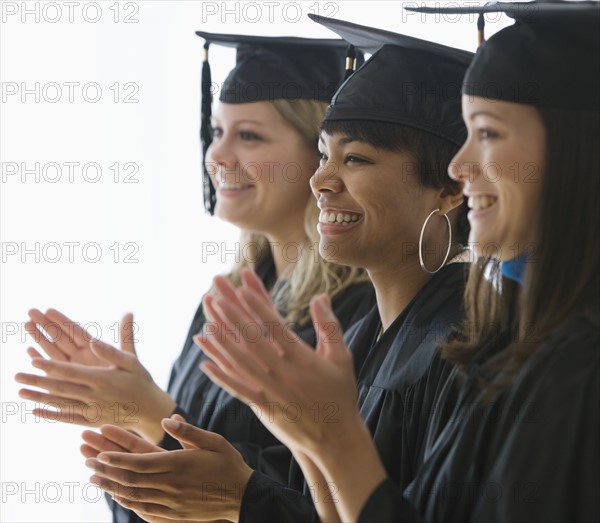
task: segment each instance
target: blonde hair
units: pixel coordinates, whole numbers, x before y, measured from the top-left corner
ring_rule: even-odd
[[[315,198],[309,197],[305,208],[304,223],[306,238],[303,244],[298,246],[296,260],[290,273],[283,285],[277,285],[271,292],[274,304],[284,316],[286,322],[301,325],[305,324],[310,320],[309,303],[312,296],[326,292],[334,299],[353,284],[369,281],[368,274],[362,269],[345,266],[329,262],[322,258],[318,253],[319,237],[317,227],[319,212]],[[315,159],[319,134],[319,127],[325,113],[327,103],[313,100],[287,100],[281,99],[270,102],[281,116],[304,138],[308,146],[315,149]],[[241,285],[241,271],[245,268],[255,269],[266,259],[272,255],[268,239],[261,233],[242,231],[238,249],[237,263],[227,278],[236,286]]]

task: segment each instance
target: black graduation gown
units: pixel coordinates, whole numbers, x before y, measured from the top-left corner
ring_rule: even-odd
[[[453,376],[453,367],[438,357],[438,346],[463,319],[462,299],[468,264],[457,263],[446,266],[433,277],[378,340],[381,324],[378,311],[376,307],[346,334],[345,339],[353,355],[357,379],[359,408],[393,484],[403,488],[409,484],[423,460],[425,435],[437,397],[445,387],[450,398],[459,390],[448,377]],[[298,465],[293,462],[286,488],[261,472],[254,472],[244,494],[239,523],[292,522],[319,521]],[[441,419],[450,417],[453,406],[437,414]]]
[[[272,471],[288,470],[291,458],[291,454],[264,426],[250,408],[213,383],[199,368],[199,364],[207,358],[201,350],[193,341],[193,336],[200,332],[206,320],[200,305],[193,319],[183,350],[173,366],[168,387],[168,391],[177,403],[175,411],[184,417],[188,422],[206,430],[218,433],[231,442],[242,442],[251,451],[259,452],[264,448],[269,455]],[[343,327],[348,328],[362,318],[376,303],[374,290],[370,282],[363,282],[350,287],[334,301],[333,308]],[[112,502],[113,521],[117,523],[138,523],[144,521],[134,513]],[[275,281],[275,269],[273,261],[269,259],[257,271],[266,287],[272,287]],[[301,339],[312,346],[316,346],[316,337],[312,322],[310,322],[296,330]],[[179,442],[166,433],[159,445],[168,450],[181,449]]]
[[[600,522],[600,330],[584,317],[577,317],[568,321],[536,349],[520,370],[509,387],[491,404],[485,405],[477,401],[472,389],[480,368],[476,362],[471,368],[462,391],[456,415],[429,451],[425,464],[403,496],[390,480],[384,482],[373,493],[363,509],[359,521],[365,523],[410,522],[567,522]],[[484,357],[489,357],[508,345],[505,341],[483,349]]]

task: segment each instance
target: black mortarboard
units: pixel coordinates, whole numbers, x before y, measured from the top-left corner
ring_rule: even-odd
[[[282,99],[295,100],[302,99],[317,100],[329,102],[336,90],[350,72],[345,69],[355,65],[347,63],[353,59],[362,63],[362,54],[348,48],[348,43],[338,39],[316,39],[292,37],[270,37],[208,33],[200,30],[195,33],[205,40],[204,48],[205,52],[202,75],[201,137],[204,155],[211,141],[211,132],[210,123],[212,100],[212,89],[210,69],[208,62],[208,46],[213,43],[223,46],[236,48],[236,64],[220,87],[219,101],[227,103],[244,103]],[[214,210],[215,190],[204,166],[204,199],[207,210],[212,214]],[[350,60],[345,60],[348,54]]]
[[[313,15],[308,15],[314,20],[335,32],[357,48],[375,54],[347,80],[336,93],[326,113],[325,120],[366,120],[393,123],[419,129],[436,135],[461,146],[467,136],[461,113],[461,86],[465,72],[473,57],[472,53],[404,35],[334,19]]]
[[[503,12],[515,19],[515,24],[500,31],[481,45],[474,60],[466,74],[463,89],[464,94],[498,100],[571,110],[600,109],[600,2],[527,2],[493,3],[477,7],[437,7],[405,8],[410,11],[453,14],[479,14],[479,27],[483,26],[483,13]]]

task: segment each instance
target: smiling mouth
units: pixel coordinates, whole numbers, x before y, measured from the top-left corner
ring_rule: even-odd
[[[361,219],[362,215],[355,213],[349,212],[321,211],[319,218],[319,223],[326,225],[338,225],[347,226],[355,223]]]
[[[470,196],[468,199],[468,207],[473,210],[477,211],[484,210],[490,207],[495,204],[498,198],[493,196],[485,195],[480,195],[476,196]]]
[[[253,186],[250,184],[231,183],[225,182],[219,182],[218,185],[218,189],[223,190],[241,190],[250,188]]]

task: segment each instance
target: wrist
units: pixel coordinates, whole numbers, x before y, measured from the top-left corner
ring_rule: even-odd
[[[356,521],[368,499],[375,490],[388,476],[368,429],[361,420],[360,424],[355,424],[349,433],[341,434],[338,443],[319,453],[315,460],[329,484],[332,485],[340,502],[336,507],[343,521]],[[352,455],[352,459],[347,458]]]
[[[161,423],[162,419],[170,417],[178,406],[168,393],[159,389],[158,393],[152,402],[152,407],[147,409],[144,416],[140,416],[138,430],[143,437],[148,441],[154,444],[160,443],[164,437],[165,433]]]
[[[352,455],[364,444],[366,440],[371,441],[371,436],[362,419],[358,410],[355,409],[343,416],[333,421],[324,424],[325,429],[319,441],[312,441],[311,444],[304,449],[306,455],[316,462],[323,462],[324,460],[335,461],[345,456]]]
[[[238,471],[236,481],[238,488],[235,489],[236,493],[230,501],[230,505],[228,511],[224,516],[229,522],[238,523],[240,516],[243,499],[249,482],[254,470],[248,466],[245,462],[242,462]]]

